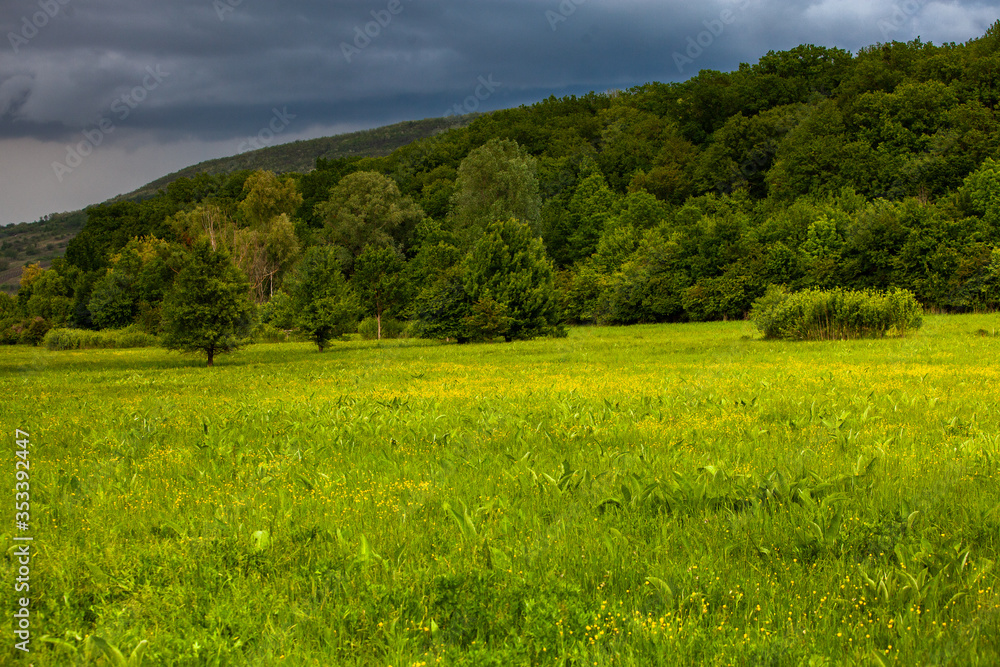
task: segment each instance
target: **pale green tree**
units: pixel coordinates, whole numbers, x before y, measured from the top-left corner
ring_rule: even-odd
[[[491,223],[515,219],[529,224],[536,231],[542,214],[536,160],[514,141],[494,139],[471,152],[461,163],[456,181],[456,190],[451,200],[452,208],[450,222],[462,249],[471,248]]]
[[[281,178],[272,172],[259,170],[250,175],[245,182],[243,190],[244,196],[237,208],[238,214],[245,226],[252,228],[257,228],[282,215],[292,218],[304,199],[291,178]]]
[[[233,229],[230,245],[236,263],[247,275],[256,301],[261,304],[273,295],[275,286],[297,257],[300,249],[292,218],[303,200],[293,180],[279,177],[270,171],[256,171],[244,183],[244,197],[237,208],[237,218],[241,224]]]
[[[357,172],[344,177],[331,191],[328,200],[318,205],[316,211],[323,223],[327,240],[345,249],[347,253],[345,264],[349,271],[353,270],[354,260],[361,255],[365,247],[371,245],[392,247],[403,251],[411,242],[413,233],[419,223],[426,217],[423,211],[410,197],[402,195],[395,181],[385,175],[375,172]]]

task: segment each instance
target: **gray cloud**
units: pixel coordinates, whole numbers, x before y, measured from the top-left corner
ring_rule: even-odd
[[[703,68],[730,70],[769,51],[808,42],[852,50],[884,40],[962,41],[981,35],[997,17],[996,7],[972,1],[818,0],[802,3],[779,0],[711,0],[707,2],[599,0],[367,0],[363,2],[241,0],[6,0],[0,12],[0,149],[3,168],[41,169],[36,182],[51,182],[51,162],[63,159],[67,147],[103,122],[115,123],[98,150],[104,153],[47,190],[42,187],[15,189],[8,184],[25,180],[24,174],[4,174],[0,186],[4,205],[0,222],[13,222],[33,210],[32,218],[53,210],[50,202],[65,201],[70,179],[90,183],[67,206],[84,206],[129,189],[137,157],[155,155],[158,146],[165,157],[160,174],[185,166],[170,160],[213,158],[267,122],[274,107],[286,108],[297,117],[284,138],[314,136],[333,127],[370,127],[400,120],[441,115],[473,94],[481,75],[503,84],[480,107],[484,111],[557,95],[686,78]],[[679,72],[674,56],[713,27],[717,33],[684,70]],[[105,174],[84,177],[79,173],[99,163]],[[719,32],[717,20],[727,10],[733,19]],[[150,88],[149,69],[166,74]]]

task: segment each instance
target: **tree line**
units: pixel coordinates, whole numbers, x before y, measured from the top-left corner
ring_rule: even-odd
[[[413,335],[468,341],[561,335],[564,324],[666,322],[743,318],[773,284],[792,291],[807,289],[909,289],[924,307],[952,312],[995,309],[1000,301],[1000,175],[997,103],[1000,98],[1000,21],[982,37],[963,44],[892,43],[875,45],[856,53],[807,45],[765,56],[730,73],[703,71],[688,81],[556,99],[485,115],[465,127],[412,143],[385,157],[318,160],[314,171],[281,175],[260,171],[179,179],[150,199],[91,206],[86,225],[50,270],[27,269],[16,299],[0,299],[0,340],[30,341],[51,326],[110,328],[132,325],[156,333],[171,323],[178,278],[204,248],[220,255],[242,277],[252,319],[309,333],[320,346],[368,318],[377,334],[402,322]]]

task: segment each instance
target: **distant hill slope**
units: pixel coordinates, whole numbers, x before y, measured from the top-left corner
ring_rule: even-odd
[[[115,197],[111,201],[147,199],[179,178],[192,177],[200,173],[216,174],[247,170],[263,169],[278,172],[310,172],[318,158],[331,159],[354,156],[363,157],[387,156],[402,146],[452,129],[464,127],[481,114],[465,115],[403,122],[392,125],[346,134],[288,143],[246,152],[238,155],[203,162],[162,177],[132,192]],[[0,227],[0,290],[12,293],[17,291],[23,266],[37,262],[47,268],[53,260],[64,255],[67,244],[83,227],[87,217],[84,210],[50,215],[43,221]]]
[[[51,215],[46,219],[32,223],[24,223],[0,227],[0,290],[12,293],[17,291],[23,266],[40,261],[43,267],[47,268],[53,259],[63,256],[68,242],[83,228],[87,215],[82,211],[76,211]]]
[[[480,114],[464,115],[402,122],[397,124],[346,134],[293,142],[264,148],[229,157],[206,161],[164,176],[132,192],[116,197],[112,201],[131,199],[143,199],[152,196],[175,180],[185,177],[190,178],[200,173],[217,174],[234,172],[247,169],[251,170],[264,169],[278,173],[293,172],[308,172],[313,169],[318,158],[327,160],[352,156],[365,157],[387,156],[400,147],[445,131],[466,126]]]

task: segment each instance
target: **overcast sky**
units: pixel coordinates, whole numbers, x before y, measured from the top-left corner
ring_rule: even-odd
[[[856,50],[877,41],[921,39],[935,43],[960,42],[982,35],[1000,12],[992,2],[904,0],[704,0],[696,3],[677,0],[317,0],[0,0],[0,224],[35,220],[44,214],[81,208],[131,190],[165,174],[203,160],[235,154],[254,142],[264,146],[462,111],[498,109],[555,96],[687,78],[701,69],[731,70],[768,52],[806,43]]]

